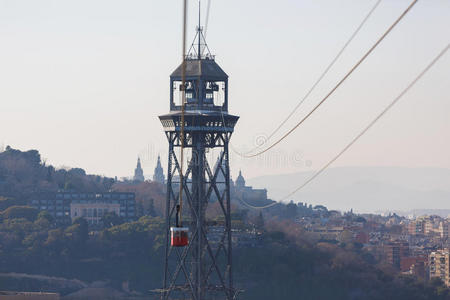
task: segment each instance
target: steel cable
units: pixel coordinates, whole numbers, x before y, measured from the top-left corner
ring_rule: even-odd
[[[268,207],[255,207],[247,205],[252,208],[261,209],[269,207],[286,200],[306,186],[321,174],[332,164],[338,159],[352,146],[366,133],[397,103],[436,63],[450,48],[450,44],[447,45],[410,83],[402,90],[400,94],[373,119],[363,130],[334,157],[326,164],[320,169],[316,172],[308,179],[304,183],[284,197],[277,202],[267,206]]]
[[[183,188],[184,178],[183,174],[184,154],[184,145],[185,141],[184,137],[185,119],[185,109],[186,95],[185,91],[186,71],[186,48],[187,16],[187,0],[183,0],[183,18],[182,51],[182,85],[183,89],[182,92],[181,115],[180,143],[180,174],[179,197],[179,203],[180,207],[179,212],[179,226],[182,227],[182,223],[183,193]]]
[[[357,35],[370,17],[379,5],[382,0],[378,0],[368,13],[337,54],[332,60],[307,92],[301,99],[300,101],[282,122],[272,132],[266,139],[263,143],[244,153],[244,154],[234,151],[239,155],[247,155],[259,149],[267,143],[284,125],[307,99],[317,86],[322,80],[341,56],[345,50]]]
[[[331,90],[313,109],[292,128],[279,139],[275,142],[265,149],[254,154],[246,155],[242,155],[242,157],[249,158],[255,157],[260,155],[266,152],[271,149],[277,145],[286,138],[293,132],[303,123],[324,103],[344,82],[361,64],[373,51],[384,39],[413,7],[419,0],[413,0],[408,7],[384,33],[375,43],[363,56],[347,73]]]

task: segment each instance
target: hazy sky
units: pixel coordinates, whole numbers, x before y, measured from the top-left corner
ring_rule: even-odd
[[[0,143],[24,150],[37,148],[47,161],[56,166],[83,167],[87,172],[121,177],[132,175],[138,155],[142,156],[145,174],[152,174],[157,154],[161,153],[166,172],[167,143],[157,116],[169,111],[169,74],[180,64],[182,1],[53,0],[0,0]],[[245,150],[252,146],[259,137],[269,134],[297,103],[336,54],[376,1],[340,0],[218,1],[212,0],[207,40],[216,60],[230,77],[230,112],[241,116],[232,139],[234,149]],[[298,130],[271,152],[259,159],[248,160],[232,154],[233,178],[241,167],[246,177],[318,169],[332,157],[400,92],[436,54],[450,42],[450,0],[421,0],[392,33],[333,96]],[[430,166],[450,168],[450,52],[363,138],[337,162],[335,166]],[[409,4],[407,0],[384,0],[340,60],[310,98],[283,130],[285,131],[315,105],[374,42]],[[189,1],[189,43],[193,37],[197,16],[197,1]]]

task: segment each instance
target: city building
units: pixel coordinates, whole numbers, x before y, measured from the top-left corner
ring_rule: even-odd
[[[234,200],[243,201],[248,204],[257,206],[261,206],[266,205],[272,201],[267,198],[267,189],[255,189],[250,186],[246,186],[246,182],[240,170],[235,182],[230,177],[230,186],[231,198]],[[226,187],[224,175],[219,171],[216,180],[216,186],[221,194]],[[216,170],[220,167],[219,164],[220,162],[218,158],[214,166],[214,170]],[[215,194],[211,197],[216,200]],[[225,169],[225,167],[222,163],[222,169]]]
[[[400,269],[403,273],[404,272],[410,271],[412,266],[416,266],[416,270],[418,266],[423,266],[427,261],[427,256],[425,255],[419,255],[421,256],[417,256],[403,257],[400,262]]]
[[[397,241],[399,242],[389,242],[383,245],[383,252],[385,260],[387,263],[400,270],[401,266],[401,260],[404,258],[409,256],[409,244],[406,242]]]
[[[41,211],[48,211],[55,219],[58,224],[70,224],[74,218],[83,217],[91,224],[98,224],[102,216],[108,212],[114,212],[126,221],[130,221],[134,220],[136,215],[135,208],[135,194],[127,192],[88,193],[63,191],[63,192],[36,194],[30,202],[30,205]]]
[[[316,238],[323,240],[338,240],[343,232],[344,232],[344,227],[342,226],[312,226],[307,230],[313,233]]]
[[[243,201],[253,203],[258,203],[267,201],[267,189],[255,189],[250,186],[246,186],[246,183],[241,171],[239,171],[239,174],[231,190],[233,198],[237,198]]]
[[[142,170],[140,158],[138,158],[137,165],[137,167],[135,168],[133,180],[136,182],[144,182],[145,180],[143,173],[143,168]]]
[[[74,200],[70,206],[71,215],[72,223],[77,217],[82,217],[87,220],[88,224],[93,225],[102,224],[102,217],[109,213],[115,213],[118,217],[120,214],[120,204],[116,203],[105,202],[91,201],[83,201],[84,203],[80,200]]]
[[[153,177],[153,181],[156,182],[163,184],[165,183],[165,178],[163,170],[160,159],[160,158],[159,154],[158,157],[157,164],[155,168]]]
[[[450,286],[449,267],[450,260],[450,256],[449,249],[440,250],[436,251],[430,253],[428,262],[429,264],[429,275],[430,279],[437,277],[442,279],[446,286]]]
[[[449,223],[446,221],[441,221],[439,225],[439,234],[441,238],[445,239],[449,237]]]
[[[425,232],[425,223],[423,219],[416,219],[418,220],[411,221],[408,225],[408,233],[411,235],[423,235]]]

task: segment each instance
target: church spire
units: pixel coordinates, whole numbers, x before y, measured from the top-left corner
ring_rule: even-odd
[[[141,182],[145,181],[144,175],[143,174],[143,170],[141,164],[140,158],[138,156],[137,165],[135,169],[133,180],[137,182]]]
[[[158,182],[162,184],[166,183],[165,182],[165,178],[163,170],[160,159],[160,155],[158,155],[158,157],[157,164],[155,168],[153,177],[153,181]]]

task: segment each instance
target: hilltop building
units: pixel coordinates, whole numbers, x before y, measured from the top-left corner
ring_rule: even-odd
[[[236,180],[236,185],[235,183],[236,188],[245,188],[245,180],[243,176],[242,177],[242,173],[240,169],[239,174]]]
[[[235,182],[230,177],[230,186],[231,198],[235,200],[245,201],[252,205],[256,205],[267,204],[267,189],[255,189],[250,186],[246,186],[246,182],[241,170],[240,170]],[[225,179],[223,175],[219,172],[216,181],[217,187],[221,193],[225,187]],[[219,159],[215,162],[214,171],[219,167]],[[223,165],[222,168],[226,168]]]
[[[137,164],[137,168],[136,166],[133,179],[136,182],[144,182],[145,180],[143,173],[143,168],[142,170],[140,158],[138,158]]]
[[[124,219],[124,221],[131,221],[135,220],[135,194],[127,192],[88,193],[84,193],[64,191],[64,192],[36,194],[30,202],[31,206],[41,211],[48,211],[55,219],[58,224],[70,224],[75,218],[82,217],[86,219],[90,225],[100,224],[101,217],[109,212],[113,212]]]
[[[239,197],[245,201],[256,201],[267,200],[267,190],[265,189],[254,189],[253,187],[245,185],[245,179],[243,175],[242,177],[242,171],[239,171],[239,174],[237,178],[236,177],[236,182],[233,186],[232,193],[235,197]]]
[[[241,171],[239,171],[239,174],[231,190],[233,198],[237,198],[247,202],[254,203],[259,203],[267,200],[267,189],[255,189],[250,186],[246,186],[246,182],[243,176]]]
[[[153,181],[163,184],[165,183],[165,178],[163,170],[160,159],[160,158],[159,154],[158,157],[157,164],[155,168],[153,177]]]

